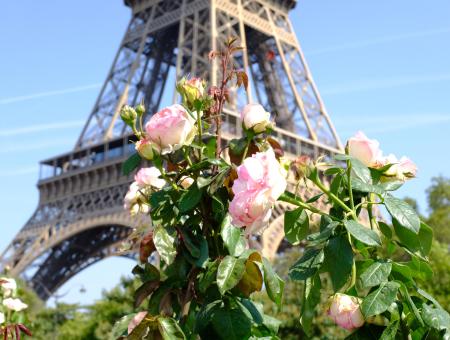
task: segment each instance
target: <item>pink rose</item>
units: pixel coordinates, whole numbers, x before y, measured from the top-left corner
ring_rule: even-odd
[[[348,330],[352,330],[361,327],[365,321],[360,309],[359,299],[348,295],[336,293],[332,299],[330,307],[328,311],[328,315],[332,318],[337,325]]]
[[[160,150],[163,155],[179,149],[184,145],[189,145],[195,137],[197,131],[195,125],[196,121],[186,110],[183,106],[176,104],[165,108],[152,116],[145,126],[148,140],[154,143]]]
[[[271,216],[273,203],[269,195],[269,189],[261,190],[243,191],[235,195],[229,207],[229,211],[232,217],[233,224],[242,227],[247,227],[246,232],[249,234],[257,231],[265,227],[268,223]]]
[[[285,191],[287,184],[285,171],[276,159],[273,149],[266,150],[268,151],[255,153],[252,157],[246,158],[243,162],[237,169],[238,178],[234,181],[232,189],[235,196],[230,204],[229,211],[235,225],[243,227],[247,227],[246,233],[253,233],[267,225],[272,212],[272,207],[281,194]]]
[[[138,141],[135,143],[135,148],[141,157],[148,160],[152,160],[154,156],[154,146],[152,142],[151,142],[147,139],[143,139]]]
[[[161,176],[161,172],[155,167],[150,167],[148,168],[142,168],[139,170],[135,176],[135,181],[140,187],[151,186],[155,188],[160,189],[167,183],[164,179],[158,178]]]
[[[379,141],[375,140],[368,139],[363,132],[359,131],[356,135],[348,140],[348,145],[349,155],[359,160],[365,165],[370,167],[377,166],[377,163],[381,157],[382,153],[379,147]]]
[[[241,112],[241,119],[245,128],[245,129],[252,130],[256,133],[260,133],[265,131],[268,127],[272,127],[272,123],[270,120],[270,113],[266,111],[262,105],[258,104],[247,104]]]

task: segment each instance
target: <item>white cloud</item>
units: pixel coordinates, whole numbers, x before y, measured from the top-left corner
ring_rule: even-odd
[[[75,87],[58,90],[43,92],[20,96],[5,98],[0,98],[0,104],[6,104],[25,101],[39,98],[46,97],[62,95],[66,94],[86,91],[92,89],[97,89],[103,84],[99,83],[94,83],[96,84],[91,84]]]
[[[0,137],[8,137],[37,132],[41,132],[49,130],[60,129],[64,129],[83,126],[85,123],[85,121],[78,120],[76,121],[70,121],[66,122],[54,123],[39,124],[28,126],[18,128],[4,129],[0,130]]]
[[[378,79],[374,78],[367,80],[361,80],[353,83],[336,85],[337,86],[322,86],[320,92],[323,95],[334,95],[351,94],[356,92],[360,92],[383,89],[428,83],[432,83],[446,81],[450,80],[450,74],[446,73],[442,73],[444,74],[418,75],[401,76]]]
[[[344,50],[368,47],[375,45],[390,43],[399,41],[403,40],[419,38],[432,36],[437,35],[450,33],[450,28],[438,28],[440,29],[427,30],[418,32],[414,32],[389,36],[375,38],[363,41],[355,42],[344,43],[339,45],[331,46],[309,51],[305,51],[307,56],[324,54],[329,53],[336,52]]]

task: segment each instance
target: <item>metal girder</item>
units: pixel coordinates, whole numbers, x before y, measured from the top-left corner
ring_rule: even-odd
[[[210,84],[217,85],[221,80],[217,60],[208,61],[208,51],[221,49],[225,40],[231,36],[237,37],[245,49],[234,57],[234,62],[250,75],[249,92],[230,89],[232,101],[225,107],[223,118],[223,138],[227,140],[241,136],[241,125],[238,112],[245,104],[257,101],[273,114],[277,125],[273,133],[289,157],[305,154],[315,158],[322,156],[328,157],[343,150],[341,143],[314,83],[288,16],[297,1],[285,0],[125,0],[132,10],[132,16],[106,79],[85,126],[72,152],[41,162],[42,176],[38,184],[40,199],[36,211],[1,256],[0,263],[4,268],[7,264],[14,275],[26,275],[35,267],[34,276],[26,276],[41,297],[46,298],[71,277],[87,266],[115,252],[118,244],[132,228],[149,222],[148,216],[132,220],[122,207],[123,198],[133,177],[121,175],[121,165],[134,149],[131,133],[117,115],[124,104],[134,105],[144,98],[148,115],[160,109],[162,94],[174,88],[166,84],[170,74],[180,77],[184,75],[207,77]],[[253,243],[269,258],[274,257],[284,237],[282,214],[289,206],[281,205],[276,207],[269,228]],[[307,197],[309,192],[300,193]]]

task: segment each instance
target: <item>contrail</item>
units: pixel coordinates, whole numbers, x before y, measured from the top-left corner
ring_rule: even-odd
[[[29,143],[11,145],[1,146],[0,150],[0,154],[16,153],[21,152],[27,152],[31,151],[51,148],[64,146],[73,145],[74,141],[71,139],[56,139],[51,140],[42,142],[29,144]]]
[[[375,133],[379,134],[388,132],[392,132],[411,129],[426,126],[440,124],[446,124],[450,123],[450,113],[428,114],[420,114],[411,114],[407,115],[403,114],[400,115],[396,114],[389,115],[383,114],[382,116],[362,115],[352,116],[348,115],[341,117],[336,121],[356,122],[360,129],[362,125],[375,126],[372,128],[364,129],[365,132],[370,133]],[[345,134],[349,133],[350,134],[357,131],[351,127],[347,125],[339,130]]]
[[[373,90],[386,89],[403,86],[427,83],[431,83],[450,80],[450,74],[436,74],[434,75],[419,75],[403,76],[380,79],[373,79],[360,81],[345,85],[345,84],[327,88],[323,86],[320,92],[324,95],[335,95],[348,94]]]
[[[7,137],[36,132],[46,131],[52,129],[62,129],[76,127],[81,127],[86,122],[79,120],[77,121],[72,121],[57,123],[40,124],[34,125],[13,129],[8,129],[0,130],[0,137]]]
[[[36,93],[28,95],[20,96],[5,98],[0,98],[0,104],[7,104],[11,103],[24,101],[38,98],[54,96],[65,94],[80,92],[92,89],[98,89],[102,84],[101,83],[97,83],[65,89]]]
[[[450,33],[450,28],[441,28],[439,29],[429,30],[389,36],[376,38],[369,40],[356,42],[344,43],[344,44],[326,47],[305,52],[307,56],[324,54],[326,53],[335,52],[348,49],[352,49],[372,46],[375,45],[389,43],[403,40],[410,39],[425,37],[442,34]]]

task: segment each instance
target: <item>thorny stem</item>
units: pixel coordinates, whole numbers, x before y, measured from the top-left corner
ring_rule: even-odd
[[[347,162],[347,170],[348,186],[350,203],[350,207],[354,212],[355,210],[354,201],[353,197],[353,193],[351,179],[351,174],[352,166],[350,161],[348,159]]]
[[[221,145],[221,116],[225,99],[225,87],[227,83],[227,72],[229,60],[230,53],[229,48],[226,53],[224,58],[221,59],[222,65],[222,80],[220,90],[219,101],[219,105],[216,120],[216,134],[217,138],[216,149],[215,155],[217,159],[220,157]]]
[[[244,152],[242,156],[241,163],[243,162],[247,155],[249,147],[251,141],[252,140],[247,137],[247,141],[246,146],[244,150]]]
[[[197,112],[197,116],[198,134],[198,142],[200,147],[201,147],[203,143],[202,134],[202,124],[200,112]],[[199,161],[203,160],[202,159],[202,151],[200,148],[199,153]]]
[[[371,192],[369,195],[369,201],[370,201],[367,205],[367,209],[369,218],[370,226],[372,230],[374,229],[373,216],[372,205],[374,204],[371,202],[373,199],[373,195]]]

